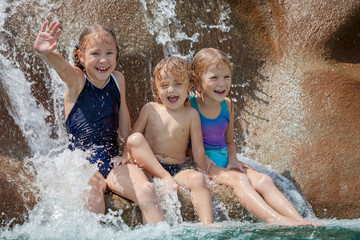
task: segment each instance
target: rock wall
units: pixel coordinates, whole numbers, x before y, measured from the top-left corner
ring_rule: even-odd
[[[269,164],[275,169],[296,181],[309,201],[318,217],[359,218],[360,182],[360,174],[354,169],[359,169],[360,141],[360,71],[360,27],[360,3],[356,1],[309,1],[305,5],[303,1],[269,1],[264,5],[258,3],[252,10],[257,13],[250,17],[263,20],[263,27],[255,31],[255,35],[260,37],[272,45],[270,55],[258,72],[264,77],[254,79],[257,83],[257,88],[253,93],[257,98],[250,98],[246,103],[241,113],[241,122],[246,132],[247,145],[250,149],[248,153],[263,163]],[[241,19],[243,8],[239,5],[237,13]]]
[[[6,157],[7,156],[0,155],[0,214],[0,228],[9,224],[10,228],[15,224],[21,224],[27,219],[28,215],[28,211],[34,207],[36,203],[36,198],[35,198],[37,189],[33,186],[34,180],[33,176],[29,172],[29,167],[24,165],[23,163],[17,160]]]

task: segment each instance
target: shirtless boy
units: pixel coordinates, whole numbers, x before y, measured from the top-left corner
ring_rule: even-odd
[[[159,178],[175,189],[179,189],[177,183],[187,188],[191,191],[191,199],[195,209],[198,214],[200,222],[205,223],[213,223],[212,197],[208,189],[204,175],[200,172],[190,168],[186,161],[186,152],[190,139],[192,146],[194,159],[199,168],[206,172],[205,156],[202,138],[200,119],[196,110],[184,104],[187,98],[190,88],[190,70],[187,62],[179,57],[169,57],[160,61],[154,69],[153,80],[153,88],[155,95],[155,102],[148,103],[143,107],[137,120],[127,141],[128,153],[131,159],[155,177]]]

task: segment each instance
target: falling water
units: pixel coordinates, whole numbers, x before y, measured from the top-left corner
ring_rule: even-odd
[[[343,229],[345,236],[359,236],[359,220],[327,220],[329,227],[318,227],[292,228],[269,226],[262,223],[241,222],[229,219],[210,228],[205,228],[197,224],[183,222],[179,213],[179,203],[174,196],[162,201],[162,208],[173,209],[173,213],[167,212],[167,223],[151,224],[134,228],[128,227],[117,214],[111,211],[105,216],[97,216],[83,209],[83,192],[89,190],[87,181],[97,169],[84,160],[82,151],[70,152],[66,145],[67,139],[63,121],[63,108],[62,99],[65,87],[55,72],[49,68],[45,70],[49,72],[49,77],[45,79],[48,90],[51,94],[53,114],[55,118],[51,123],[45,120],[51,115],[50,111],[37,101],[30,89],[37,79],[30,79],[15,60],[0,54],[0,77],[11,102],[7,105],[9,113],[23,134],[32,151],[32,155],[22,160],[31,163],[36,172],[35,184],[40,190],[38,203],[29,214],[29,220],[21,225],[16,225],[12,228],[4,227],[0,230],[0,237],[6,239],[112,239],[116,238],[129,239],[205,239],[236,239],[273,238],[279,235],[285,237],[304,236],[310,239],[330,239],[333,234],[339,234],[337,229]],[[159,1],[152,0],[148,1],[142,0],[145,18],[147,22],[149,31],[163,48],[163,56],[177,55],[190,60],[194,53],[193,44],[198,41],[198,33],[189,36],[183,31],[181,21],[176,17],[175,8],[178,1],[173,0]],[[302,215],[310,219],[316,218],[311,208],[304,198],[290,181],[273,170],[268,166],[264,166],[255,161],[238,154],[240,160],[271,176],[280,188]],[[225,32],[230,31],[231,27],[228,18],[230,7],[225,4],[221,8],[220,18],[217,25],[209,25],[199,22],[200,26],[205,29],[215,28]],[[24,0],[17,2],[10,2],[0,1],[0,32],[11,35],[4,27],[4,21],[13,13],[5,12],[6,7],[12,4],[16,5],[28,1]],[[184,40],[188,41],[189,47],[189,52],[185,54],[180,54],[177,43]],[[0,44],[0,52],[14,52],[5,41]],[[214,205],[215,209],[223,209],[220,203]],[[71,48],[67,48],[66,51],[70,57]],[[51,135],[55,128],[56,137]],[[211,10],[207,9],[207,13],[211,14]],[[228,41],[224,37],[221,41]]]
[[[176,18],[175,8],[176,4],[176,0],[160,1],[155,1],[153,0],[148,2],[144,0],[141,0],[145,10],[145,14],[149,31],[152,35],[156,36],[156,43],[163,45],[163,52],[165,57],[172,56],[179,56],[188,59],[191,57],[194,52],[191,51],[193,43],[197,41],[198,33],[196,33],[192,36],[188,36],[182,29],[182,24],[180,20]],[[178,48],[177,43],[184,40],[190,40],[190,51],[188,55],[182,56],[179,52]],[[148,5],[153,5],[149,10]],[[170,29],[173,24],[175,29]],[[152,16],[156,18],[150,17]]]

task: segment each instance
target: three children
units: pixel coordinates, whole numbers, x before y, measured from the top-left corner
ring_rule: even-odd
[[[104,26],[96,25],[85,29],[80,36],[78,45],[74,50],[74,60],[75,66],[71,66],[62,55],[54,51],[61,32],[59,23],[54,22],[48,27],[45,21],[34,43],[34,48],[49,65],[54,68],[66,85],[64,101],[66,125],[71,143],[69,147],[73,149],[77,148],[92,152],[87,159],[93,164],[97,164],[99,171],[94,174],[88,182],[91,187],[87,204],[88,209],[96,213],[105,213],[105,207],[103,193],[108,189],[137,203],[142,211],[144,223],[164,221],[164,217],[159,205],[154,188],[145,175],[136,165],[126,162],[119,149],[119,139],[127,141],[128,155],[130,160],[143,168],[152,175],[161,179],[170,190],[177,190],[181,184],[191,191],[191,200],[202,223],[213,223],[212,198],[203,173],[207,173],[215,181],[232,187],[240,203],[253,214],[268,223],[286,225],[308,225],[312,223],[304,220],[286,198],[276,187],[270,177],[255,170],[237,160],[233,134],[234,112],[231,100],[227,98],[231,85],[232,64],[222,51],[211,48],[203,49],[195,56],[190,68],[186,61],[178,57],[169,57],[160,61],[154,69],[153,80],[153,88],[156,102],[147,103],[142,109],[138,118],[131,132],[130,119],[125,97],[125,80],[123,75],[115,70],[118,56],[118,48],[114,33]],[[199,170],[194,170],[185,156],[191,141],[192,156]],[[190,97],[191,102],[186,102],[192,86],[197,94]]]

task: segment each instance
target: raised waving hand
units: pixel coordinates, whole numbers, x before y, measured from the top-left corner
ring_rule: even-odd
[[[34,44],[34,48],[39,54],[44,55],[51,52],[57,47],[57,43],[56,42],[61,33],[60,24],[59,22],[55,22],[55,21],[50,24],[48,28],[47,29],[48,21],[45,21],[36,39]]]

